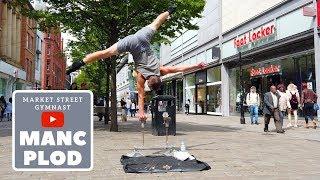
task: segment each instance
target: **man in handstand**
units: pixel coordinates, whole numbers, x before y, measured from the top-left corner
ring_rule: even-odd
[[[140,121],[146,121],[147,118],[144,111],[144,97],[145,99],[144,85],[146,81],[150,89],[156,91],[160,89],[161,85],[161,81],[160,76],[162,76],[170,73],[183,72],[205,67],[207,65],[204,63],[200,63],[196,65],[184,66],[160,66],[160,61],[154,54],[150,47],[150,43],[151,39],[160,26],[166,21],[175,10],[175,7],[169,7],[167,11],[160,14],[152,23],[136,32],[135,34],[127,36],[105,50],[99,51],[89,54],[81,61],[74,62],[67,71],[67,75],[79,69],[85,65],[101,59],[105,59],[122,53],[129,52],[132,54],[134,61],[137,74],[138,105],[139,108],[138,115]]]

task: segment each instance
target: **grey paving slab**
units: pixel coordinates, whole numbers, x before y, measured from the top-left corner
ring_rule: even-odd
[[[208,179],[320,179],[320,155],[319,151],[320,147],[320,129],[306,129],[302,127],[287,129],[286,134],[278,134],[274,132],[266,133],[263,132],[263,125],[239,124],[239,117],[228,117],[185,115],[177,114],[177,136],[169,136],[169,143],[179,147],[182,140],[184,141],[189,152],[194,155],[200,160],[207,162],[212,168],[210,171],[183,173],[145,174],[125,174],[119,161],[121,156],[132,150],[134,146],[141,146],[141,138],[140,125],[136,119],[130,119],[126,122],[119,122],[119,128],[120,132],[109,132],[109,126],[105,126],[102,122],[95,120],[94,145],[94,169],[89,172],[15,172],[11,167],[11,122],[0,122],[0,179],[115,179]],[[165,142],[165,138],[151,135],[150,126],[150,120],[146,127],[145,146],[142,152],[147,155],[159,152],[163,149]],[[269,126],[274,129],[273,122]],[[303,120],[298,123],[303,125]]]

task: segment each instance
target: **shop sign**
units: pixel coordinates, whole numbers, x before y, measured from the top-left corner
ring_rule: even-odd
[[[317,13],[318,25],[319,30],[320,28],[320,0],[318,0],[317,3]]]
[[[236,48],[240,48],[247,45],[254,43],[271,36],[275,34],[276,30],[275,24],[276,23],[272,22],[270,23],[269,23],[260,27],[246,33],[234,39],[234,47]]]
[[[257,68],[253,67],[249,70],[250,72],[250,77],[253,77],[258,76],[271,74],[280,73],[281,69],[281,65],[277,65],[273,64],[265,67],[259,67]]]

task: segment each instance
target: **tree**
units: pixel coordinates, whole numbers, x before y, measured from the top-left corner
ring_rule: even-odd
[[[155,19],[157,15],[164,11],[172,4],[177,5],[177,11],[168,22],[165,23],[153,39],[154,42],[168,42],[168,38],[175,38],[176,32],[180,32],[185,29],[197,29],[197,26],[191,23],[192,19],[200,17],[205,4],[205,0],[152,0],[101,0],[97,1],[87,0],[79,0],[75,1],[67,0],[45,0],[50,5],[47,11],[38,10],[28,11],[22,11],[38,21],[41,29],[47,30],[52,27],[56,27],[62,25],[63,28],[69,30],[80,41],[72,43],[72,48],[80,48],[83,53],[75,59],[82,59],[85,53],[103,49],[110,46],[115,43],[121,38],[134,33],[141,28],[149,24]],[[116,109],[116,64],[117,56],[104,61],[110,63],[111,68],[107,70],[110,72],[111,98],[111,131],[118,131]],[[21,0],[15,3],[25,3],[29,0]],[[107,67],[105,64],[98,66]],[[103,72],[98,68],[100,73]]]

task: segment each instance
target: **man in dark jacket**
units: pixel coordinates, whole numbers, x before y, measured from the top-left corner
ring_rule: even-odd
[[[265,93],[264,98],[264,106],[263,113],[264,111],[265,124],[264,131],[266,132],[270,131],[268,129],[269,121],[270,123],[270,118],[273,117],[276,128],[277,133],[282,133],[286,132],[282,129],[280,121],[279,102],[280,95],[277,92],[277,90],[275,86],[271,86],[270,88],[270,92]]]

